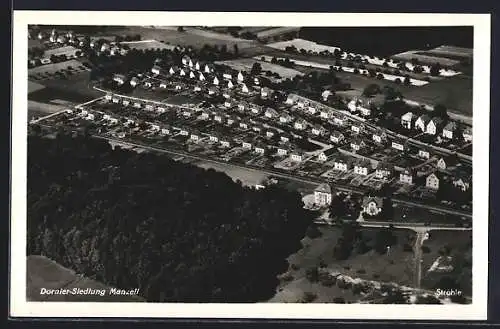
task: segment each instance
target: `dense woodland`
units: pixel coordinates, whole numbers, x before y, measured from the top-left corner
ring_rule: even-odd
[[[276,275],[287,269],[285,258],[300,248],[300,242],[314,214],[302,208],[300,194],[274,187],[258,190],[243,187],[224,174],[176,162],[167,157],[146,153],[138,153],[117,147],[113,150],[107,142],[82,136],[72,137],[61,133],[53,140],[30,135],[28,146],[28,254],[44,255],[78,272],[109,285],[126,289],[139,287],[142,295],[149,301],[206,302],[239,302],[262,301],[274,296],[277,280]]]

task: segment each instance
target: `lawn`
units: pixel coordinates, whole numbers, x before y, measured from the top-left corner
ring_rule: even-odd
[[[441,288],[446,290],[446,287],[441,287],[439,281],[443,277],[448,276],[458,281],[463,292],[468,296],[472,296],[472,231],[429,231],[429,239],[424,241],[423,247],[422,278],[421,284],[422,288],[433,289]],[[436,259],[441,256],[440,252],[444,247],[448,247],[452,260],[451,264],[456,268],[450,273],[427,272]]]
[[[27,257],[26,297],[28,301],[66,301],[109,302],[123,302],[127,301],[132,302],[140,302],[144,301],[141,297],[135,296],[110,296],[108,292],[109,287],[101,283],[87,278],[81,277],[73,271],[43,256],[38,256],[32,255]],[[52,289],[65,289],[72,290],[73,288],[84,289],[88,288],[93,289],[102,289],[106,290],[106,294],[102,297],[98,295],[74,295],[70,294],[66,295],[41,295],[41,288]]]
[[[68,61],[61,62],[59,63],[55,63],[44,65],[29,69],[28,72],[28,76],[33,76],[39,74],[53,74],[58,71],[63,70],[65,70],[71,67],[75,69],[80,67],[83,63],[77,60],[70,60]]]
[[[287,259],[291,265],[288,272],[281,276],[281,280],[277,293],[270,301],[275,302],[297,302],[306,291],[315,294],[318,298],[313,302],[332,302],[335,297],[344,297],[345,301],[357,302],[361,296],[354,296],[350,289],[340,289],[336,286],[326,287],[319,282],[310,282],[306,277],[307,269],[320,266],[320,261],[329,272],[338,272],[356,278],[385,282],[394,282],[401,285],[411,286],[413,282],[413,252],[402,251],[407,235],[413,236],[411,231],[395,229],[394,233],[397,237],[397,244],[391,248],[389,254],[380,255],[374,249],[362,254],[353,251],[347,260],[335,260],[333,250],[342,233],[341,229],[337,227],[321,226],[319,229],[322,235],[314,239],[306,237],[302,240],[303,247]],[[379,229],[362,228],[361,233],[367,239],[369,244],[375,240],[375,236]]]

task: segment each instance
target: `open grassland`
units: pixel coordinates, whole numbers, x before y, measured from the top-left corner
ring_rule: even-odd
[[[254,63],[259,63],[261,66],[263,71],[269,71],[277,73],[283,78],[289,78],[291,79],[297,75],[303,75],[303,73],[295,69],[283,67],[283,66],[266,62],[260,61],[256,59],[248,58],[243,58],[241,59],[231,60],[216,62],[218,63],[227,65],[237,70],[246,71],[250,71]]]
[[[53,261],[43,256],[38,256],[32,255],[27,257],[26,297],[28,301],[74,301],[101,302],[141,302],[145,300],[138,296],[118,296],[109,294],[109,287],[99,282],[83,277]],[[41,288],[50,289],[67,289],[71,291],[73,289],[102,289],[106,291],[105,296],[80,294],[74,295],[70,294],[66,295],[47,295],[41,294]]]
[[[122,45],[126,45],[133,49],[143,50],[150,49],[166,49],[171,50],[175,48],[176,46],[174,45],[163,43],[156,40],[143,40],[139,41],[135,41],[123,42],[119,43]]]
[[[337,260],[334,256],[334,249],[339,239],[342,235],[342,230],[337,227],[324,226],[319,228],[322,235],[314,239],[306,237],[302,240],[303,247],[287,259],[290,264],[289,271],[281,276],[277,293],[269,302],[299,302],[306,291],[316,296],[315,302],[331,302],[337,297],[342,297],[348,302],[359,302],[360,296],[354,296],[351,289],[342,289],[337,286],[326,286],[319,282],[311,282],[307,277],[307,270],[322,265],[330,272],[338,272],[356,278],[385,282],[392,282],[402,285],[411,286],[414,278],[414,265],[413,252],[403,251],[403,245],[408,235],[413,236],[413,232],[406,230],[395,230],[394,233],[397,237],[397,244],[393,246],[388,254],[381,255],[372,249],[363,254],[353,251],[347,260]],[[368,240],[368,244],[372,244],[379,229],[372,229],[362,228],[361,233]]]
[[[448,289],[440,286],[440,280],[444,277],[450,277],[457,281],[468,297],[472,295],[472,231],[429,231],[429,239],[424,241],[422,257],[422,288],[431,289]],[[428,271],[439,256],[443,256],[444,249],[448,249],[448,254],[452,257],[451,264],[454,268],[451,272],[445,273],[440,273],[436,271]]]

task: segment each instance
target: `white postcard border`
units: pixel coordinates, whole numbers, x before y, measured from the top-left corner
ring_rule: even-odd
[[[487,315],[488,269],[489,140],[490,84],[490,14],[395,14],[341,13],[337,14],[321,13],[267,13],[153,12],[78,12],[56,11],[13,11],[13,51],[12,154],[11,191],[10,316],[51,317],[127,317],[218,318],[316,319],[431,320],[485,320]],[[125,303],[56,302],[26,302],[26,234],[27,110],[27,24],[94,25],[143,25],[144,21],[154,25],[193,26],[401,26],[474,26],[473,127],[473,186],[473,302],[469,305],[380,305],[358,304],[289,304],[267,303],[245,304]]]

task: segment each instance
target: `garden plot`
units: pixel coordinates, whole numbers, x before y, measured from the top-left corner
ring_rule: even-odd
[[[245,71],[250,71],[254,63],[260,63],[263,71],[269,71],[277,73],[283,78],[292,78],[298,75],[303,75],[303,73],[294,69],[284,67],[279,65],[266,62],[259,61],[255,59],[249,58],[240,59],[224,61],[216,62],[216,64],[222,64],[227,65],[231,67],[236,70]]]

